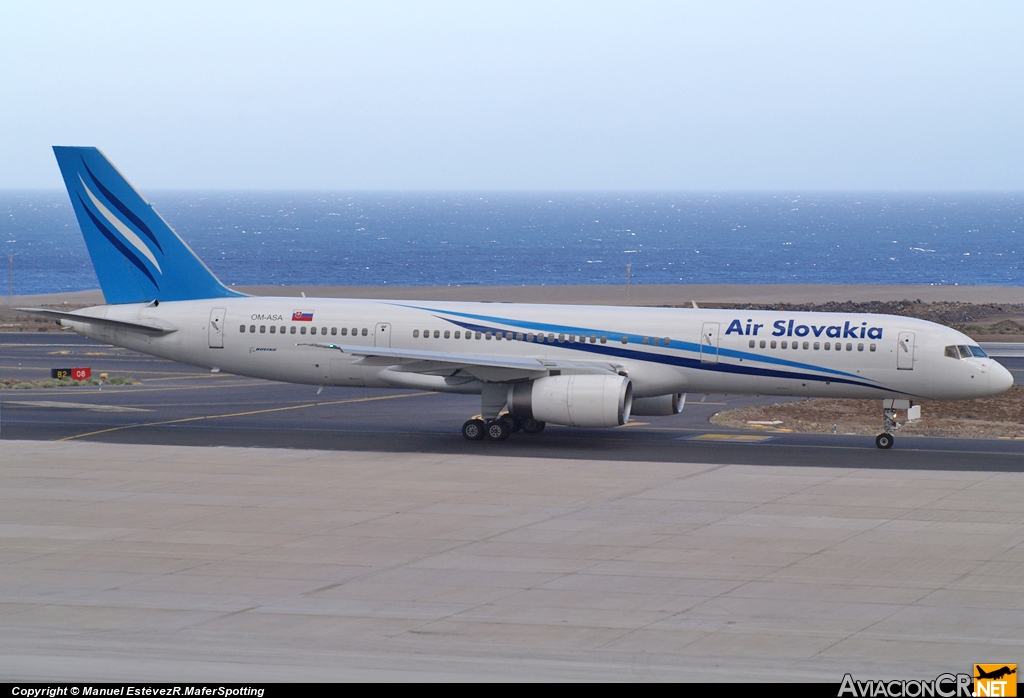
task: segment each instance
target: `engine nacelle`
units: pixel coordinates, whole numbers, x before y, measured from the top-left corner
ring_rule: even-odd
[[[637,398],[633,400],[631,413],[636,416],[669,416],[681,413],[685,404],[685,393],[674,393],[666,395],[644,398]]]
[[[581,374],[577,375],[553,376],[511,384],[508,403],[512,414],[523,419],[531,418],[540,421],[578,427],[614,427],[627,423],[632,405],[632,385],[629,378],[616,375]]]

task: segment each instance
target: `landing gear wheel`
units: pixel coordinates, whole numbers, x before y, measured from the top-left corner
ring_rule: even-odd
[[[546,423],[531,418],[523,420],[522,427],[525,432],[529,434],[537,434],[544,430]]]
[[[504,421],[509,428],[510,433],[515,433],[522,430],[522,421],[510,414],[507,414],[500,417],[500,421]]]
[[[887,449],[891,448],[894,442],[894,438],[891,434],[887,433],[882,433],[877,436],[875,441],[876,445],[879,449]]]
[[[486,425],[486,435],[490,440],[499,441],[505,441],[509,436],[511,431],[507,423],[500,419],[489,421]]]
[[[462,427],[462,435],[468,440],[479,440],[484,438],[486,434],[485,429],[485,423],[479,419],[469,419]]]

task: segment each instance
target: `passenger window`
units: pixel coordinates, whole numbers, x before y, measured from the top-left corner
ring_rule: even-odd
[[[864,351],[864,344],[862,343],[858,343],[857,348],[858,351]]]
[[[289,332],[294,335],[295,333],[296,335],[296,326],[292,325],[294,326],[291,326]]]
[[[770,347],[771,349],[775,349],[777,346],[777,344],[775,340],[772,340],[770,343]]]
[[[492,339],[492,333],[490,332],[486,332],[485,335],[485,339],[488,340]]]
[[[853,349],[853,347],[852,343],[847,343],[846,346],[846,351],[852,351]]]
[[[460,339],[461,337],[461,331],[456,330],[454,333],[454,338],[456,339]]]
[[[547,336],[547,342],[550,343],[554,343],[555,341],[555,337],[553,333],[549,333]]]
[[[433,333],[433,338],[437,339],[440,338],[440,331],[438,330],[434,330]]]
[[[525,336],[521,333],[516,333],[515,338],[518,341],[523,341]]]
[[[444,338],[446,339],[450,338],[450,332],[449,330],[445,330],[444,333]]]
[[[529,333],[526,335],[528,343],[529,342],[534,342],[536,338],[535,334],[531,333]]]
[[[271,334],[275,334],[276,332],[276,326],[270,326],[270,332]]]
[[[824,350],[826,350],[826,351],[831,349],[831,343],[829,342],[825,342],[823,346]]]
[[[331,330],[331,335],[333,336],[337,335],[337,331],[338,332],[336,327],[332,327]]]
[[[558,342],[560,343],[564,343],[565,341],[565,335],[563,334],[559,334],[558,337]]]
[[[803,341],[803,349],[805,350],[809,349],[809,342],[805,341],[804,343]]]
[[[643,345],[647,345],[648,343],[648,336],[647,338],[646,336],[642,338],[642,343]]]
[[[841,351],[842,349],[842,344],[840,343],[835,343],[834,347],[836,351]]]
[[[245,331],[245,325],[240,325],[240,333],[244,333]]]
[[[353,336],[357,336],[358,332],[358,328],[353,327],[351,330],[352,337]]]
[[[343,337],[348,335],[348,328],[342,327],[340,333]],[[418,330],[417,330],[415,335],[413,336],[418,336]]]
[[[871,352],[875,352],[876,350],[876,346],[873,342],[871,345],[870,343],[869,350]]]
[[[621,342],[623,344],[628,344],[628,337],[624,335],[623,337],[622,335]]]
[[[755,346],[755,340],[751,339],[748,344],[749,348],[754,348]]]
[[[813,344],[813,348],[814,350],[818,350],[820,349],[820,345],[818,342],[814,342]]]
[[[249,331],[251,333],[255,333],[256,331],[256,329],[254,325],[251,325]]]
[[[476,332],[475,333],[475,338],[476,340],[480,340],[482,335],[482,333],[478,331]]]
[[[300,334],[305,335],[307,330],[305,326],[302,326],[300,330]]]
[[[413,338],[419,338],[420,334],[420,332],[418,329],[414,329],[412,334]]]
[[[601,336],[600,341],[601,344],[606,344],[607,342],[607,336],[603,336],[605,335]]]
[[[260,326],[260,328],[259,330],[261,334],[264,333],[266,333],[266,326]]]
[[[663,345],[667,347],[670,346],[670,338],[666,337],[664,338],[663,339]]]
[[[761,348],[764,349],[764,341],[762,338],[761,343]]]
[[[592,344],[597,342],[597,339],[596,335],[591,335],[590,338],[590,343]]]
[[[368,335],[368,331],[367,328],[362,328],[361,333],[361,335],[365,337],[366,336]]]
[[[786,349],[788,348],[788,344],[786,340],[782,340],[780,344],[780,345],[782,349]]]

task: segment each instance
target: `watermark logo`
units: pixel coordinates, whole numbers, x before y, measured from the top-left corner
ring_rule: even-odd
[[[973,696],[977,698],[1000,697],[1006,697],[1017,696],[1017,664],[974,664],[974,689]]]

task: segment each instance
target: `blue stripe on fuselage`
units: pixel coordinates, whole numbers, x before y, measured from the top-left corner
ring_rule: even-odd
[[[621,342],[622,337],[627,337],[630,342],[639,341],[639,336],[594,329],[541,323],[415,306],[403,306],[415,309],[497,323],[534,331],[564,334],[596,334],[608,337],[609,341]],[[718,355],[727,357],[777,365],[805,371],[815,371],[850,378],[853,384],[874,386],[877,381],[840,370],[732,349],[718,348]],[[664,363],[674,363],[665,359],[665,355],[649,352],[619,349],[605,345],[581,345],[572,347],[596,352]],[[671,339],[668,347],[701,354],[701,344]],[[697,361],[698,369],[745,373],[749,371],[733,371],[715,367],[719,364]],[[807,378],[812,377],[803,375],[796,376],[778,371],[771,371],[762,375]],[[502,328],[474,328],[479,331],[497,331]],[[829,377],[814,377],[814,379],[829,380]],[[626,354],[616,354],[615,351],[626,351]],[[443,319],[465,326],[460,323],[438,316]],[[680,358],[683,362],[695,360]],[[734,367],[740,370],[748,367]]]

